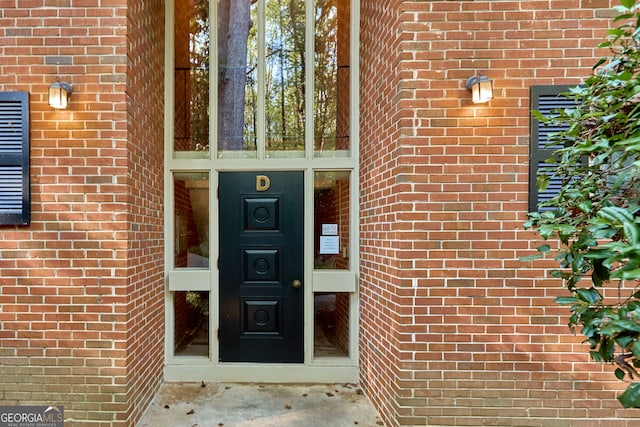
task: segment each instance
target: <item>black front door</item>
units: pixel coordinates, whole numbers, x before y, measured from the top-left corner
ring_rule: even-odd
[[[299,363],[303,362],[303,244],[303,172],[224,172],[219,174],[219,223],[220,253],[219,258],[220,292],[219,352],[221,362]]]

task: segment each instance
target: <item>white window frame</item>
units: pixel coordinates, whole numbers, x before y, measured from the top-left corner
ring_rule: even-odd
[[[165,378],[169,381],[267,381],[290,382],[358,382],[359,297],[358,293],[359,259],[359,130],[359,0],[351,0],[350,24],[351,30],[350,53],[350,157],[314,157],[313,98],[314,67],[313,54],[306,54],[306,113],[305,158],[266,157],[264,145],[259,144],[256,158],[218,158],[216,137],[217,115],[217,79],[210,80],[210,158],[176,158],[173,153],[174,121],[174,0],[166,0],[165,5],[165,180]],[[218,272],[217,263],[219,242],[217,234],[219,202],[215,196],[218,185],[218,173],[224,171],[304,171],[305,210],[304,241],[305,253],[304,364],[223,363],[218,361]],[[314,190],[314,172],[329,170],[351,171],[349,270],[314,270]],[[174,226],[173,173],[186,171],[209,172],[210,194],[210,270],[174,269]],[[210,294],[209,357],[174,356],[174,319],[173,290],[206,290]],[[350,292],[350,309],[349,356],[344,358],[314,357],[314,292]],[[314,0],[307,0],[306,52],[314,51]],[[212,48],[210,70],[217,70],[217,56]],[[215,16],[217,0],[210,0],[210,13]],[[187,288],[176,283],[194,283]],[[212,34],[212,45],[218,34]],[[270,369],[255,369],[266,366]]]

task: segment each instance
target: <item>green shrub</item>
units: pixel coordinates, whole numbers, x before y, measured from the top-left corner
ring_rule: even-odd
[[[567,129],[554,135],[553,139],[563,147],[556,152],[553,162],[558,164],[556,174],[564,178],[562,188],[557,196],[544,203],[545,210],[531,214],[524,228],[534,228],[543,239],[560,242],[557,250],[546,244],[538,247],[539,255],[553,252],[560,268],[551,274],[563,279],[569,292],[569,296],[557,298],[556,302],[570,309],[569,328],[579,329],[591,347],[590,357],[596,361],[616,364],[616,378],[630,383],[618,400],[626,407],[640,407],[640,386],[638,370],[640,366],[640,88],[640,7],[635,0],[621,0],[614,28],[609,30],[607,39],[599,46],[610,50],[610,55],[597,62],[584,84],[570,90],[565,96],[575,99],[577,108],[555,111],[553,117],[544,117],[534,112],[543,123],[562,124]],[[537,185],[544,190],[549,178],[540,174]]]

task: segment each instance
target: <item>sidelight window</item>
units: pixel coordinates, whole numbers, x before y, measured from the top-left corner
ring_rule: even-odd
[[[178,356],[209,356],[209,292],[197,291],[178,291],[173,293],[174,319],[174,354]]]
[[[209,268],[209,181],[207,173],[197,172],[184,172],[182,173],[174,173],[174,223],[175,227],[174,238],[174,268]]]
[[[345,292],[319,292],[314,294],[314,358],[331,357],[348,357],[350,350],[350,294]]]
[[[314,249],[314,269],[333,269],[346,270],[350,269],[349,258],[351,229],[350,224],[351,217],[350,202],[350,179],[351,173],[347,171],[317,171],[314,176],[314,228],[315,232]]]

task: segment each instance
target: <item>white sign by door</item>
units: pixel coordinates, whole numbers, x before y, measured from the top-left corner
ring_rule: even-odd
[[[339,236],[320,236],[320,254],[339,254]]]
[[[338,235],[338,225],[336,224],[322,224],[322,235],[329,235],[333,236]]]

